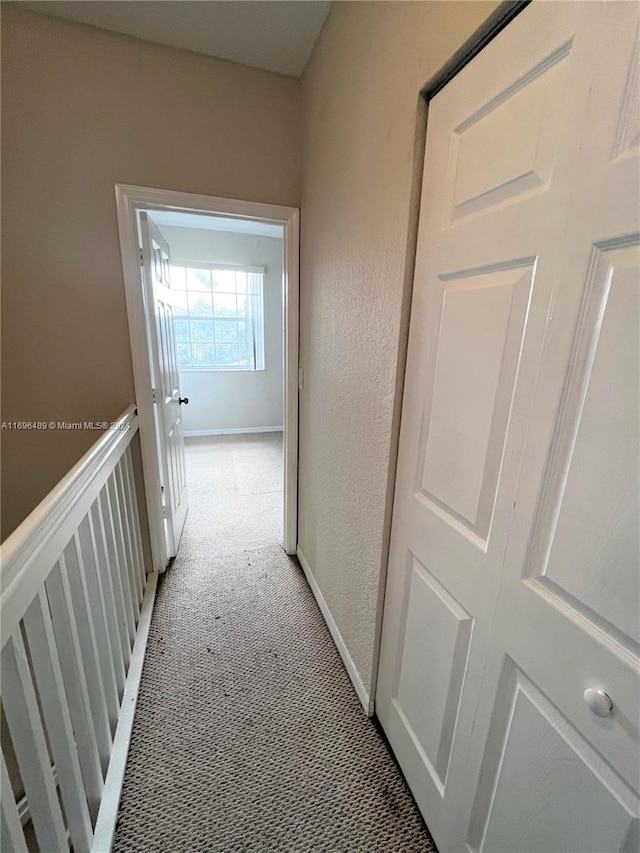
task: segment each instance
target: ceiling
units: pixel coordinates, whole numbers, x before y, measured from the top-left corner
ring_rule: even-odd
[[[154,222],[160,226],[173,226],[204,230],[211,230],[250,234],[278,238],[283,238],[283,225],[261,221],[231,218],[164,210],[154,210],[149,213]]]
[[[180,48],[295,77],[301,77],[332,4],[323,0],[41,0],[34,2],[23,0],[19,5],[24,8],[109,30],[176,48]]]

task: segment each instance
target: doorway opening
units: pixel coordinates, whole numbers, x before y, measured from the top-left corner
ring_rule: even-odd
[[[297,539],[298,314],[298,209],[122,185],[115,186],[147,503],[154,569],[162,572],[177,551],[189,501],[188,467],[198,496],[197,524],[213,528],[219,537],[234,535],[242,537],[276,536],[287,554],[295,554]]]

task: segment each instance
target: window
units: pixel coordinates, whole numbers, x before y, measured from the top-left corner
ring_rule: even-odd
[[[174,311],[178,366],[182,369],[264,370],[263,272],[228,269],[205,265],[183,265],[174,263],[171,267],[171,288],[175,295]]]

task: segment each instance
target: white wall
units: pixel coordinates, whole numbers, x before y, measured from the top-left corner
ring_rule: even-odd
[[[189,398],[189,406],[183,406],[184,432],[276,427],[281,428],[283,423],[283,305],[282,301],[283,239],[238,233],[196,229],[161,225],[160,229],[170,244],[172,259],[184,261],[188,260],[265,267],[263,287],[264,301],[264,327],[265,371],[224,371],[185,370],[180,373],[181,395]]]
[[[304,140],[302,210],[300,347],[305,380],[300,399],[299,545],[366,691],[373,690],[376,668],[376,647],[384,589],[402,384],[426,110],[419,96],[420,89],[496,7],[495,2],[339,2],[334,4],[303,78]]]

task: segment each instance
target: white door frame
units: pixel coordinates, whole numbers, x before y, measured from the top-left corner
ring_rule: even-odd
[[[284,327],[284,547],[287,554],[296,554],[297,541],[298,419],[299,275],[299,212],[298,208],[122,184],[116,184],[115,191],[136,400],[138,410],[141,450],[153,565],[154,571],[164,572],[167,564],[167,556],[161,496],[157,441],[155,429],[147,320],[143,295],[137,225],[137,210],[168,210],[180,212],[202,213],[277,223],[283,226],[284,236],[283,279]]]

